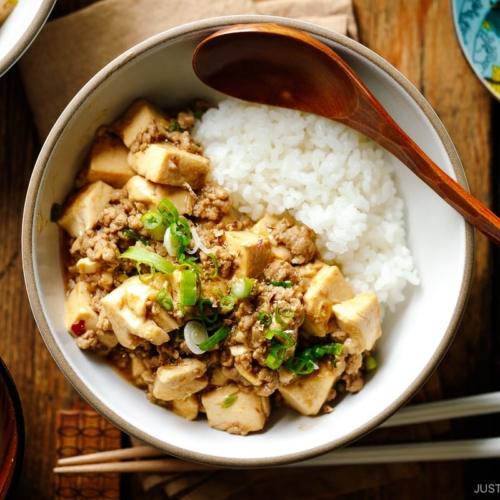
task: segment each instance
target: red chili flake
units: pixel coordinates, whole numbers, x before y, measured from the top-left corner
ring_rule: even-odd
[[[74,334],[78,336],[79,336],[85,333],[86,329],[85,324],[85,320],[81,320],[71,326],[71,329]]]

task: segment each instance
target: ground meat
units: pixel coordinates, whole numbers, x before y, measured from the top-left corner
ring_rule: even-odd
[[[181,128],[186,129],[184,130],[190,129],[193,125],[195,121],[195,118],[192,112],[188,112],[182,111],[178,113],[177,120]]]
[[[227,190],[213,183],[207,183],[200,191],[198,194],[198,198],[193,208],[193,216],[213,221],[219,221],[224,215],[228,213],[231,206],[231,201]]]
[[[105,263],[108,267],[117,267],[120,263],[118,256],[119,256],[120,252],[116,243],[118,238],[114,235],[99,231],[88,230],[82,238],[81,245],[81,253],[92,261]]]
[[[275,392],[279,385],[279,377],[278,372],[270,370],[267,368],[261,368],[258,372],[258,379],[264,383],[262,385],[256,388],[256,393],[260,396],[267,397],[271,395]]]
[[[346,373],[350,375],[353,375],[357,373],[361,367],[363,362],[363,358],[361,354],[353,354],[355,355],[350,355],[346,357],[345,362],[346,360],[346,364],[345,373]]]
[[[99,347],[99,340],[94,330],[87,330],[83,335],[76,337],[76,343],[79,348],[83,350],[97,350]]]
[[[292,255],[292,264],[305,264],[313,259],[317,250],[314,238],[314,232],[305,226],[296,224],[294,219],[290,217],[283,217],[276,225],[272,231],[271,234],[278,243],[283,243],[290,251]]]
[[[299,287],[294,286],[290,287],[285,287],[262,284],[258,286],[258,293],[256,297],[257,306],[257,310],[271,312],[276,308],[283,309],[292,309],[294,313],[292,318],[282,318],[289,323],[291,328],[294,324],[298,328],[303,321],[304,315],[303,294]]]
[[[153,123],[148,125],[148,126],[144,132],[138,134],[136,138],[133,142],[130,147],[130,151],[133,153],[143,150],[150,144],[160,142],[165,140],[166,135],[164,130],[160,130],[156,124]]]
[[[341,389],[344,391],[355,393],[360,391],[364,387],[364,382],[363,377],[361,372],[358,372],[352,375],[344,373],[341,378],[341,381],[339,382],[340,386],[338,386],[339,390]]]
[[[294,283],[298,283],[300,279],[294,267],[289,263],[285,261],[279,259],[275,259],[265,268],[264,272],[264,276],[267,281],[273,281],[277,282],[284,281],[291,281]]]
[[[219,246],[210,247],[210,252],[215,256],[217,263],[217,275],[225,280],[231,276],[233,270],[233,266],[235,258],[229,253],[225,247]],[[207,255],[201,252],[200,256],[200,260],[204,269],[208,271],[211,275],[214,269],[212,259]]]

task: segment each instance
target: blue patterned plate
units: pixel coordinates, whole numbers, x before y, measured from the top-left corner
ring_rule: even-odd
[[[497,99],[500,99],[500,0],[453,0],[453,17],[459,41],[469,62],[476,74]]]

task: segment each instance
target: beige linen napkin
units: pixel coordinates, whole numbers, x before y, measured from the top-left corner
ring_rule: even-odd
[[[27,95],[30,102],[40,139],[43,141],[64,108],[84,84],[96,73],[116,57],[138,43],[165,30],[193,21],[222,15],[263,14],[297,18],[312,22],[356,38],[357,33],[351,0],[212,0],[208,1],[190,0],[102,0],[86,8],[61,18],[49,21],[20,62],[20,66]]]

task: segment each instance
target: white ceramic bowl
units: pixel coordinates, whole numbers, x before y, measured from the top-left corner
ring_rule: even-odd
[[[313,418],[301,416],[291,411],[275,411],[264,432],[244,437],[232,435],[210,428],[205,420],[189,422],[147,401],[143,392],[130,385],[102,360],[80,350],[64,327],[64,287],[59,250],[58,226],[50,221],[51,205],[62,202],[69,191],[97,127],[116,119],[136,97],[145,97],[162,106],[180,105],[198,97],[213,101],[221,97],[196,79],[191,67],[192,51],[202,39],[217,29],[239,22],[278,22],[309,32],[336,50],[356,71],[396,120],[434,161],[465,187],[464,172],[450,139],[431,107],[411,84],[390,65],[368,49],[346,37],[311,24],[278,18],[255,16],[238,16],[213,19],[182,26],[154,37],[128,51],[96,75],[78,94],[63,113],[52,130],[38,159],[28,191],[23,224],[23,259],[27,289],[34,314],[44,340],[59,366],[74,386],[99,412],[126,432],[169,453],[196,461],[229,466],[264,466],[303,460],[347,444],[375,428],[409,400],[436,367],[451,342],[467,299],[473,261],[473,230],[459,215],[400,163],[396,164],[397,185],[406,203],[408,239],[421,280],[421,286],[405,289],[407,299],[394,313],[386,316],[378,349],[379,367],[360,393],[346,397],[331,414]]]
[[[4,74],[24,53],[34,40],[45,23],[57,0],[18,0],[18,3],[3,25],[0,28],[0,76]]]

